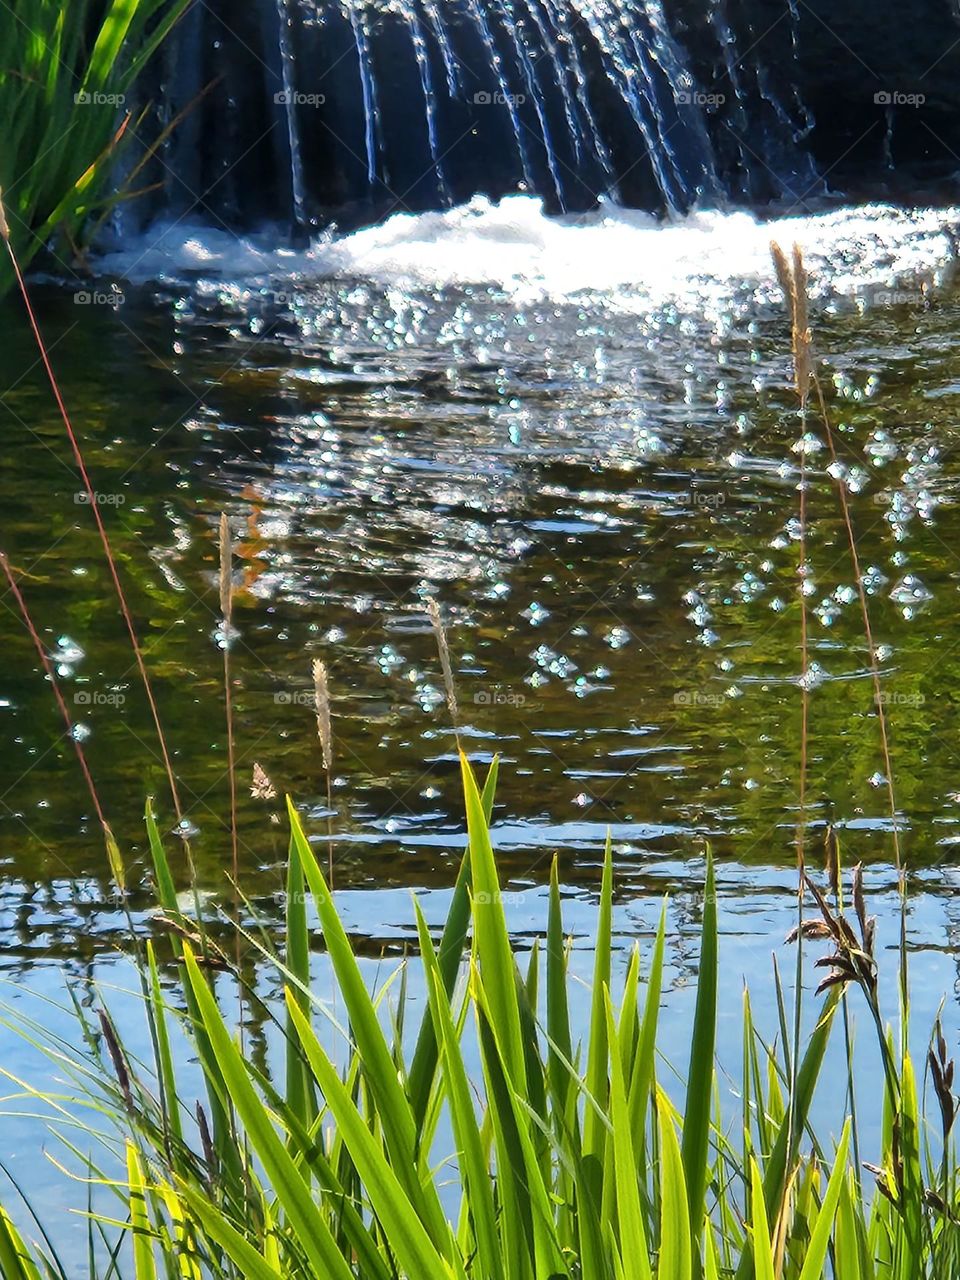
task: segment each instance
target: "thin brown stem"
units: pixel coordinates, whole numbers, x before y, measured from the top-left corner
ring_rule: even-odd
[[[75,725],[62,694],[54,669],[43,644],[5,553],[0,550],[0,564],[51,687],[67,731],[67,735],[71,740],[92,801],[95,813],[108,840],[112,841],[112,834],[104,814],[97,790],[82,745],[75,732]]]
[[[0,202],[0,237],[4,240],[41,360],[53,393],[94,518],[122,615],[151,713],[178,823],[183,823],[183,814],[171,760],[155,697],[132,616],[120,578],[117,565],[79,442],[61,392],[15,251],[7,222]]]
[[[893,830],[893,842],[898,873],[903,874],[901,845],[899,835],[899,823],[887,719],[883,700],[880,676],[866,591],[864,586],[858,547],[849,504],[842,476],[837,476],[836,485],[851,556],[851,562],[859,597],[879,724],[887,793]],[[819,409],[831,459],[835,470],[839,462],[828,410],[821,382],[818,377],[814,377]]]

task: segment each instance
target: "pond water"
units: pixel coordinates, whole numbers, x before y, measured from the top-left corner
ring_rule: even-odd
[[[903,214],[876,208],[762,226],[745,214],[713,215],[661,230],[639,215],[605,214],[555,225],[524,199],[407,219],[299,254],[272,253],[217,233],[174,227],[109,259],[79,299],[60,283],[36,288],[38,306],[131,598],[182,785],[204,888],[222,889],[228,839],[221,653],[217,642],[216,523],[225,510],[236,535],[235,687],[245,889],[266,897],[282,883],[283,838],[246,786],[255,761],[315,819],[326,819],[326,792],[312,712],[311,660],[329,665],[337,734],[332,823],[341,886],[448,884],[462,826],[454,740],[424,599],[439,598],[454,654],[464,741],[476,761],[505,756],[495,821],[506,874],[541,879],[555,849],[571,882],[590,876],[609,828],[624,892],[660,860],[699,857],[708,838],[720,856],[751,866],[792,858],[799,752],[798,417],[789,383],[787,336],[767,266],[770,235],[805,240],[819,300],[814,321],[871,602],[911,865],[948,864],[960,833],[957,767],[957,407],[960,390],[950,211]],[[2,361],[6,411],[3,542],[61,674],[110,818],[133,858],[142,853],[140,815],[147,792],[173,826],[156,744],[95,535],[54,409],[15,302],[7,301]],[[890,827],[869,661],[835,485],[816,442],[811,443],[807,591],[816,682],[812,704],[811,817],[843,825],[852,858],[888,859]],[[0,812],[3,870],[9,883],[98,877],[105,870],[86,795],[28,639],[9,613],[0,694],[0,753],[7,782]]]
[[[33,293],[129,594],[178,772],[203,893],[229,896],[230,834],[217,576],[216,524],[226,511],[236,540],[236,636],[231,647],[241,805],[242,886],[263,920],[280,919],[285,847],[277,802],[249,794],[254,763],[297,800],[313,833],[334,838],[335,879],[348,923],[370,958],[398,955],[414,940],[411,889],[439,925],[464,844],[456,746],[425,599],[437,597],[449,630],[464,745],[478,766],[503,753],[493,834],[520,950],[544,930],[544,881],[556,852],[585,977],[603,842],[611,832],[616,867],[618,948],[649,942],[662,895],[671,895],[666,1047],[683,1063],[706,842],[717,852],[724,964],[720,1046],[738,1053],[741,977],[755,977],[754,1008],[772,1018],[769,960],[795,913],[800,707],[799,417],[790,383],[788,334],[769,265],[769,238],[804,243],[813,279],[815,335],[862,560],[890,729],[911,901],[908,934],[920,982],[913,1012],[924,1032],[957,981],[960,685],[960,461],[960,294],[953,283],[955,211],[840,210],[765,225],[745,214],[703,215],[669,227],[617,211],[551,222],[526,198],[410,218],[297,252],[177,223],[98,261],[94,281],[37,280]],[[175,825],[158,750],[88,509],[17,301],[4,302],[2,540],[51,655],[129,868],[132,906],[149,928],[142,803],[152,793],[166,831]],[[109,889],[101,840],[64,730],[9,593],[5,605],[0,697],[0,916],[9,999],[32,1012],[62,994],[62,971],[125,985],[124,927]],[[829,456],[809,439],[807,599],[813,671],[809,789],[812,860],[828,820],[840,827],[847,863],[863,858],[884,947],[897,945],[891,829],[877,712],[854,577]],[[330,667],[336,754],[330,807],[315,726],[310,666],[319,657]],[[3,1059],[25,1074],[32,1056],[4,1029]],[[31,1168],[47,1201],[70,1192]],[[168,839],[183,886],[185,863],[174,835]]]

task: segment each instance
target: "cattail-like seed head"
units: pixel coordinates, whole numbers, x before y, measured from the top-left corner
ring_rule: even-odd
[[[826,869],[831,890],[835,896],[839,895],[840,887],[840,850],[839,839],[834,826],[830,824],[827,828],[824,844]]]
[[[770,246],[773,261],[778,281],[785,296],[792,319],[793,313],[793,296],[794,292],[792,271],[785,254],[779,244],[773,240]]]
[[[458,727],[459,713],[449,648],[439,606],[435,598],[427,597],[428,613],[434,633],[438,648],[445,689],[448,708],[455,728]]]
[[[111,1021],[107,1014],[102,1010],[98,1010],[98,1017],[105,1042],[113,1064],[119,1086],[128,1110],[132,1113],[135,1109],[130,1076],[125,1057],[121,1044]]]
[[[221,515],[219,530],[219,546],[220,568],[219,584],[221,613],[225,622],[230,622],[232,614],[233,586],[232,575],[232,538],[229,523],[225,513]]]
[[[315,660],[312,667],[314,686],[318,733],[321,745],[323,765],[328,774],[333,769],[333,740],[329,690],[326,666],[321,660]]]
[[[0,238],[7,242],[10,240],[10,232],[5,210],[2,189],[0,189]]]
[[[125,870],[118,846],[109,825],[104,825],[104,832],[108,862],[112,876],[117,888],[121,895],[125,894],[126,890]]]
[[[255,762],[252,769],[251,792],[252,799],[271,800],[276,798],[277,792],[271,780],[259,763]]]
[[[791,323],[795,382],[801,405],[805,408],[814,374],[812,355],[812,337],[809,324],[808,289],[808,279],[801,248],[798,244],[793,245],[792,260],[788,260],[787,256],[777,242],[771,242],[771,253],[778,282],[785,296]]]

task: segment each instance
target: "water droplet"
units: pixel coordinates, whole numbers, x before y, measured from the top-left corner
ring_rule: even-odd
[[[532,626],[537,627],[550,616],[550,611],[538,602],[533,600],[526,610],[522,611],[520,616],[528,620]]]
[[[832,625],[836,618],[840,616],[842,611],[839,605],[832,598],[828,597],[823,599],[815,611],[816,615],[824,626],[828,627]]]
[[[811,662],[806,672],[798,677],[797,683],[800,688],[809,691],[815,690],[822,685],[827,678],[827,674],[820,664],[815,661]]]
[[[882,429],[878,428],[871,435],[866,443],[865,450],[874,466],[880,467],[897,456],[899,451],[896,443],[890,435]]]
[[[896,583],[890,593],[890,599],[901,607],[902,613],[905,619],[910,620],[933,598],[933,594],[925,585],[920,578],[913,574],[907,574]]]
[[[874,594],[880,589],[887,584],[888,580],[886,576],[878,566],[870,565],[861,577],[861,582],[868,594]]]
[[[604,637],[605,642],[613,649],[619,649],[624,647],[630,642],[631,638],[630,632],[625,628],[621,626],[614,626]]]

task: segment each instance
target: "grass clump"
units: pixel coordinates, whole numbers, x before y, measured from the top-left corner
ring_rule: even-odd
[[[4,122],[3,144],[0,148],[0,182],[11,231],[17,236],[24,267],[45,246],[70,258],[117,201],[130,194],[130,185],[115,191],[117,152],[136,135],[138,122],[131,93],[141,73],[191,1],[184,0],[11,0],[0,7],[0,117]],[[13,278],[4,274],[0,281],[6,288]],[[140,164],[128,174],[134,184]]]
[[[269,1280],[470,1278],[640,1280],[816,1280],[940,1280],[958,1274],[960,1205],[953,1140],[953,1066],[939,1030],[929,1052],[934,1121],[924,1120],[910,1053],[900,1058],[880,1015],[874,935],[858,870],[852,877],[852,923],[843,908],[839,869],[823,888],[809,877],[812,907],[795,940],[829,942],[816,1025],[792,1065],[786,1038],[768,1045],[754,1026],[747,997],[737,1120],[721,1107],[714,1047],[719,966],[714,872],[708,861],[690,1068],[680,1109],[665,1092],[657,1046],[666,932],[665,909],[646,965],[634,945],[618,998],[612,980],[612,862],[609,847],[603,868],[588,1033],[579,1043],[570,1016],[571,981],[556,867],[551,880],[546,936],[521,972],[507,926],[489,826],[498,769],[494,763],[482,792],[463,758],[468,845],[441,938],[434,939],[415,901],[420,957],[398,963],[394,999],[372,995],[313,848],[291,804],[285,939],[275,950],[267,933],[244,932],[244,946],[280,979],[283,1003],[262,1006],[250,987],[243,994],[273,1024],[281,1049],[268,1064],[241,1051],[226,993],[245,981],[207,927],[182,911],[153,814],[147,818],[158,898],[178,974],[173,1001],[165,994],[153,941],[137,953],[154,1060],[144,1065],[124,1046],[106,1005],[78,1010],[83,1050],[51,1045],[59,1070],[67,1069],[89,1114],[107,1118],[69,1141],[83,1178],[112,1188],[119,1210],[93,1209],[89,1278],[117,1275]],[[863,996],[875,1024],[883,1063],[884,1126],[878,1164],[857,1168],[855,1116],[832,1141],[816,1131],[811,1117],[835,1015],[848,991]],[[4,1277],[69,1276],[46,1246],[28,1247],[5,1216],[0,1224]],[[311,983],[309,909],[313,909],[334,978],[335,998],[322,999]],[[180,1083],[177,1022],[203,1072],[203,1097],[188,1097]],[[414,965],[427,1001],[417,1028],[409,989]],[[777,983],[781,1025],[788,1026],[787,997]],[[114,1261],[97,1270],[97,1251]]]

